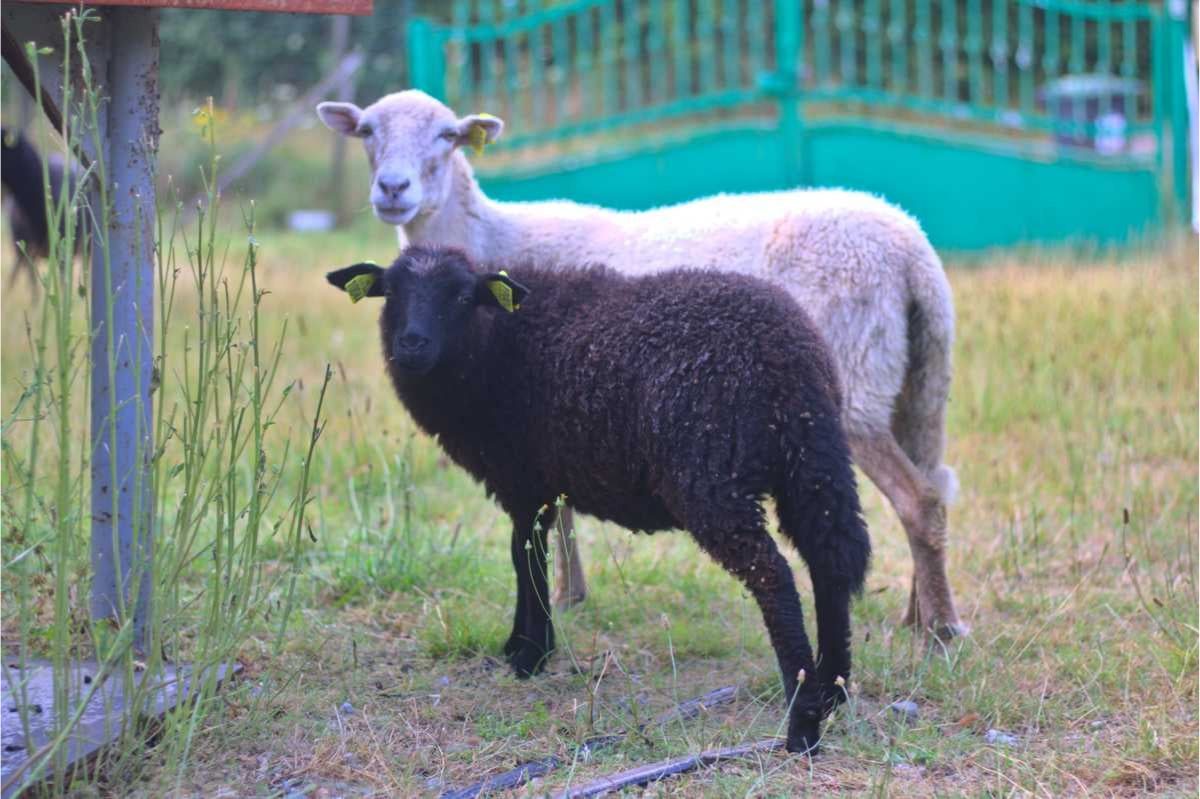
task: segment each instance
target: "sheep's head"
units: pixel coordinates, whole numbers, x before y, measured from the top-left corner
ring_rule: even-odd
[[[419,375],[427,374],[440,364],[456,357],[460,350],[463,334],[477,309],[514,311],[529,291],[504,273],[476,274],[463,252],[454,249],[409,247],[386,270],[374,264],[361,263],[328,273],[327,280],[333,285],[350,293],[353,298],[365,296],[385,298],[382,320],[386,358],[403,372]]]
[[[486,113],[459,118],[445,105],[421,91],[408,90],[387,95],[364,109],[351,103],[323,102],[317,106],[317,113],[326,126],[341,134],[362,139],[372,171],[370,198],[376,216],[387,224],[406,225],[418,216],[434,212],[447,200],[450,183],[450,165],[457,149],[468,144],[492,143],[503,131],[503,121]]]

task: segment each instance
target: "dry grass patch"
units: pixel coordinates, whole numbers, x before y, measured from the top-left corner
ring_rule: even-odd
[[[866,590],[855,610],[853,701],[830,722],[822,754],[815,760],[772,754],[674,778],[648,790],[654,796],[831,795],[1195,795],[1197,787],[1197,281],[1195,244],[1183,242],[1131,256],[1078,258],[1055,253],[1005,253],[950,268],[959,317],[948,461],[957,467],[964,491],[951,512],[950,575],[972,637],[930,649],[897,624],[906,601],[911,563],[900,525],[868,482],[861,485],[876,552]],[[417,433],[389,391],[378,352],[375,309],[348,303],[322,281],[324,270],[367,258],[386,259],[394,247],[391,232],[377,225],[343,237],[260,236],[269,323],[291,319],[284,371],[310,391],[331,361],[330,420],[313,475],[316,494],[296,615],[285,648],[275,655],[266,629],[240,652],[248,676],[214,703],[179,786],[189,796],[428,796],[551,754],[565,763],[524,792],[540,796],[635,764],[779,734],[784,709],[774,659],[753,602],[683,535],[636,536],[586,519],[579,526],[593,594],[584,606],[558,619],[562,646],[544,677],[518,682],[499,659],[514,599],[505,520],[476,485],[442,459],[435,443]],[[629,732],[679,701],[725,685],[737,685],[738,699],[689,721],[636,732],[585,760],[573,755],[589,736]],[[103,784],[105,796],[170,795],[180,775],[152,767],[136,784]],[[20,322],[9,313],[4,320],[5,401],[20,366]],[[899,699],[916,702],[918,717],[906,724],[888,706]]]

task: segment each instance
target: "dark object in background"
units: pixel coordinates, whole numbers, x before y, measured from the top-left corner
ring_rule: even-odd
[[[1135,79],[1102,74],[1077,74],[1064,76],[1048,83],[1042,91],[1042,99],[1047,109],[1055,119],[1064,122],[1066,127],[1056,130],[1055,140],[1060,144],[1091,149],[1104,155],[1124,154],[1129,148],[1129,129],[1131,120],[1137,119],[1138,103],[1143,92],[1142,83]]]
[[[8,217],[14,245],[15,261],[6,285],[11,289],[19,272],[24,268],[33,286],[37,286],[34,260],[48,258],[50,247],[49,216],[43,181],[42,156],[23,134],[0,128],[0,181],[8,194],[5,204],[5,212]],[[50,156],[47,162],[51,198],[60,197],[66,170],[61,158]],[[76,245],[82,240],[82,231],[77,228]]]

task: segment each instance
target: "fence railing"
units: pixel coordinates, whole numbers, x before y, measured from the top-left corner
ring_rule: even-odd
[[[1163,17],[1159,8],[1147,3],[1078,2],[1071,0],[812,0],[807,33],[810,45],[798,55],[805,69],[803,97],[857,100],[955,119],[970,119],[1011,128],[1046,131],[1068,140],[1090,140],[1115,124],[1117,114],[1129,134],[1152,129],[1163,114],[1159,94],[1151,90],[1161,79],[1156,52],[1162,51]]]
[[[440,91],[453,107],[487,108],[522,122],[517,133],[506,141],[513,148],[697,113],[735,107],[764,98],[761,81],[765,57],[758,45],[769,32],[759,3],[737,0],[713,3],[580,0],[501,20],[486,11],[493,3],[458,2],[453,28],[437,28],[422,22],[413,29],[413,37],[433,42],[419,47],[445,60],[420,71],[430,82],[414,82]],[[734,16],[734,6],[745,12]]]
[[[771,106],[743,107],[788,94],[804,104],[855,103],[881,114],[891,109],[918,116],[995,125],[1011,131],[1043,132],[1066,142],[1108,141],[1114,151],[1140,133],[1162,131],[1166,86],[1163,57],[1168,16],[1159,4],[1139,2],[1081,2],[1077,0],[704,0],[584,0],[555,4],[462,0],[454,4],[449,28],[418,21],[411,31],[414,82],[433,89],[456,108],[488,108],[521,122],[506,146],[514,148],[678,117],[741,107],[743,115],[772,114]]]
[[[889,120],[923,126],[941,135],[958,130],[1061,155],[1076,155],[1121,169],[1136,165],[1173,174],[1176,198],[1186,203],[1186,112],[1182,106],[1182,48],[1187,35],[1185,1],[1141,2],[1114,0],[518,0],[456,0],[448,26],[417,19],[410,27],[408,52],[414,84],[444,99],[459,112],[487,110],[505,117],[511,126],[499,150],[538,159],[573,150],[592,153],[706,125],[761,123],[775,127],[787,141],[796,142],[824,119]]]

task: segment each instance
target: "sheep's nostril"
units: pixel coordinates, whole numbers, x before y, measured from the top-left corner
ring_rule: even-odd
[[[410,353],[419,351],[425,348],[429,343],[429,338],[411,332],[400,337],[396,342],[396,348],[401,351]]]
[[[380,178],[377,182],[379,187],[382,192],[395,199],[411,185],[411,181],[407,179],[401,181],[387,180]]]

